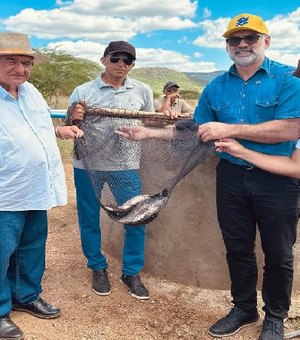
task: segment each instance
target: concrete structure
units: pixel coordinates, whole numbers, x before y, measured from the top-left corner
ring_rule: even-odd
[[[215,202],[215,166],[217,162],[217,158],[213,156],[208,159],[177,184],[167,205],[159,214],[157,218],[147,226],[146,261],[145,270],[153,275],[180,283],[213,289],[230,289],[230,282],[225,257],[225,249],[217,221]],[[103,249],[115,256],[121,258],[123,238],[123,228],[121,224],[111,221],[103,211]],[[295,272],[294,289],[300,290],[300,249],[298,244],[295,248]],[[262,268],[262,256],[258,232],[257,247],[258,262],[261,276]]]

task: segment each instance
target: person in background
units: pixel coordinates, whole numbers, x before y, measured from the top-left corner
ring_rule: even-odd
[[[259,231],[265,260],[262,289],[265,317],[259,340],[284,340],[283,319],[287,317],[290,306],[293,276],[293,248],[296,238],[296,230],[298,219],[298,210],[299,188],[297,179],[286,176],[277,176],[256,167],[252,163],[223,152],[218,154],[220,161],[217,166],[217,214],[227,252],[226,256],[231,280],[231,290],[233,307],[229,313],[210,327],[209,334],[216,337],[229,336],[236,333],[242,328],[256,322],[259,318],[257,307],[257,283],[258,271],[255,252],[256,226]],[[217,77],[205,87],[194,113],[194,121],[199,124],[198,135],[204,142],[229,138],[236,138],[247,148],[270,155],[290,157],[294,150],[299,134],[300,100],[300,80],[291,75],[293,68],[268,59],[265,55],[265,50],[270,46],[271,40],[267,26],[261,17],[250,14],[240,14],[230,20],[223,36],[226,40],[226,50],[234,63],[226,73]]]
[[[111,41],[100,59],[106,70],[94,80],[81,85],[74,89],[69,101],[70,107],[68,111],[69,120],[84,120],[85,110],[81,102],[84,102],[88,105],[132,110],[153,111],[153,94],[149,86],[128,76],[129,71],[135,66],[136,52],[135,47],[125,41]],[[77,206],[81,240],[83,252],[87,259],[87,266],[92,270],[93,276],[92,288],[95,293],[102,296],[108,295],[112,292],[107,272],[108,264],[105,256],[101,250],[100,206],[87,173],[84,169],[82,162],[74,159],[74,173],[77,201]],[[104,184],[108,183],[116,200],[124,202],[141,193],[141,182],[137,172],[140,160],[136,155],[136,146],[128,147],[128,143],[119,140],[118,150],[116,155],[113,140],[113,132],[122,120],[104,118],[96,129],[101,129],[106,150],[100,158],[96,168],[101,182],[98,188],[101,192]],[[134,226],[124,225],[123,263],[122,268],[121,282],[128,288],[130,294],[137,299],[145,300],[149,298],[149,293],[140,278],[139,274],[144,265],[145,239],[145,225]],[[127,124],[138,124],[133,120],[126,120]]]
[[[176,117],[180,114],[185,114],[183,115],[191,116],[193,112],[193,108],[184,100],[180,96],[180,87],[177,83],[172,81],[168,81],[164,86],[163,91],[164,94],[158,97],[154,102],[154,108],[156,112],[163,112],[173,117]]]
[[[20,33],[2,33],[0,35],[0,135],[0,227],[1,231],[0,244],[0,339],[10,339],[19,340],[25,338],[22,330],[11,320],[10,315],[11,310],[27,312],[37,317],[46,319],[55,318],[61,314],[60,309],[46,302],[40,295],[42,291],[42,279],[45,269],[45,247],[47,235],[47,210],[58,205],[66,205],[66,186],[63,168],[55,136],[55,132],[51,118],[51,112],[46,102],[36,88],[27,81],[29,77],[33,64],[45,61],[45,56],[33,52],[30,46],[28,35]],[[82,131],[76,126],[56,127],[56,134],[63,138],[76,138],[82,136]]]

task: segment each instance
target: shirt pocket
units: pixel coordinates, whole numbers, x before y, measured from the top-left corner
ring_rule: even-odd
[[[232,112],[230,102],[228,101],[226,102],[220,103],[216,103],[211,105],[211,108],[215,114],[216,118],[217,116],[217,121],[223,122],[226,123],[236,123],[237,121],[237,116]]]
[[[255,100],[255,104],[256,116],[258,122],[264,122],[268,121],[276,119],[275,118],[275,112],[277,108],[279,100],[279,98],[277,97],[270,97],[268,98],[258,98]]]

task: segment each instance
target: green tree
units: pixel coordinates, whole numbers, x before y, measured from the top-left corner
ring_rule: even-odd
[[[75,57],[63,51],[58,51],[55,49],[51,50],[47,50],[39,50],[39,52],[46,54],[49,58],[49,63],[36,65],[33,67],[29,81],[33,83],[43,95],[49,104],[54,101],[54,108],[58,107],[60,100],[60,96],[69,96],[74,88],[78,85],[93,79],[101,72],[102,68],[97,64],[89,60]]]

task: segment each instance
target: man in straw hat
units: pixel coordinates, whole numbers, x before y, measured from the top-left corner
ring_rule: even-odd
[[[24,339],[23,333],[20,329],[9,317],[11,310],[27,312],[39,318],[54,318],[60,316],[60,309],[49,304],[40,297],[42,290],[41,282],[45,267],[45,244],[47,236],[47,209],[59,205],[66,204],[66,188],[63,168],[57,145],[49,108],[42,96],[34,86],[27,82],[33,63],[45,61],[45,56],[35,54],[30,46],[28,36],[21,33],[0,33],[0,135],[0,226],[1,230],[0,245],[0,339]],[[82,136],[82,131],[75,126],[59,127],[55,134],[63,138],[73,138]]]
[[[219,222],[227,252],[226,256],[231,280],[231,288],[233,307],[229,313],[210,327],[209,334],[216,337],[229,336],[236,333],[242,328],[255,322],[260,318],[257,309],[257,293],[256,289],[258,273],[255,251],[256,225],[259,230],[265,260],[263,277],[262,294],[265,317],[259,340],[279,340],[284,338],[283,319],[287,317],[290,304],[293,275],[293,246],[295,242],[298,217],[298,203],[299,192],[297,179],[285,176],[277,176],[257,168],[253,164],[223,152],[218,154],[220,159],[217,169],[217,210]],[[243,145],[253,150],[271,155],[291,156],[299,135],[300,99],[300,80],[290,74],[295,69],[265,58],[265,51],[270,45],[271,40],[267,26],[261,17],[250,14],[240,14],[229,21],[228,26],[223,36],[226,40],[226,49],[234,64],[227,72],[213,80],[203,91],[194,115],[195,121],[201,124],[198,131],[199,137],[204,141],[217,140],[229,137],[238,138]]]

